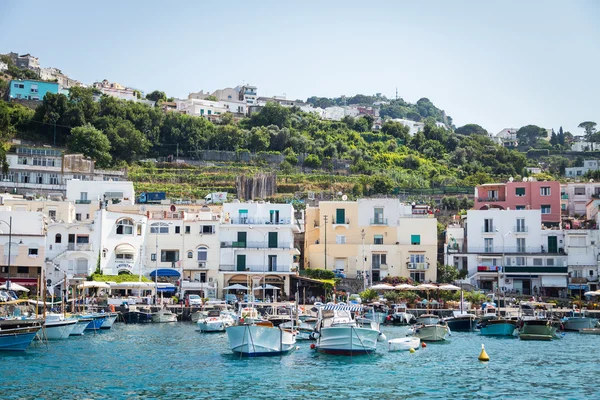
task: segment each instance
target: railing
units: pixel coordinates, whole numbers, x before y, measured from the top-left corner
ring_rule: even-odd
[[[221,242],[221,248],[236,248],[259,249],[269,249],[267,248],[276,249],[292,249],[294,245],[290,242],[278,242],[276,246],[270,246],[268,242],[239,242]]]
[[[486,197],[482,198],[477,198],[478,202],[489,202],[506,201],[503,199],[498,198],[500,197],[489,197],[485,198]]]
[[[568,194],[561,194],[561,199],[565,200],[568,199]]]
[[[350,222],[349,218],[346,218],[344,222],[344,220],[338,220],[334,218],[331,219],[335,222],[333,222],[332,225],[349,225],[350,223]]]
[[[515,247],[509,246],[504,247],[500,245],[490,247],[480,247],[468,246],[467,251],[469,253],[494,253],[498,254],[503,253],[508,253],[525,254],[529,253],[533,254],[544,253],[548,253],[547,249],[543,246],[519,247],[520,246]],[[556,253],[549,253],[552,254],[558,254]]]
[[[91,204],[91,200],[75,200],[75,204]]]
[[[374,219],[370,219],[370,225],[388,225],[388,219],[386,218],[372,218]]]
[[[69,243],[67,247],[68,252],[69,251],[92,251],[93,247],[92,243],[77,243],[79,244],[73,243]]]
[[[257,273],[280,272],[290,272],[290,265],[275,265],[270,267],[262,265],[247,265],[239,272],[253,272]],[[234,271],[238,271],[237,265],[222,265],[218,266],[220,271],[228,271],[232,272]]]
[[[448,252],[461,252],[461,248],[463,247],[457,244],[453,244],[455,245],[448,245],[447,248]]]
[[[481,232],[484,233],[497,233],[492,226],[492,228],[490,228],[482,227]]]
[[[425,270],[429,269],[429,263],[425,262],[421,263],[415,263],[407,262],[407,268],[411,270]]]
[[[568,273],[568,267],[552,266],[505,266],[503,272],[510,273]]]
[[[588,282],[587,278],[583,277],[573,277],[569,279],[569,283],[573,283],[577,284],[577,283],[581,284],[582,283],[584,284]]]
[[[230,219],[230,224],[251,225],[288,225],[293,223],[292,219],[288,218],[281,218],[277,220],[272,220],[268,218],[254,218],[246,217],[248,218],[240,217],[235,217]]]
[[[528,227],[526,226],[516,226],[513,228],[513,232],[518,233],[527,233],[528,231]]]

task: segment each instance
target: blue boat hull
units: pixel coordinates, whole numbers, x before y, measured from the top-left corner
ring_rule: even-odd
[[[508,323],[502,323],[488,324],[480,328],[480,334],[484,336],[513,336],[516,326],[514,323],[506,322]]]
[[[85,330],[99,330],[104,322],[106,318],[105,316],[99,317],[94,316],[93,319],[88,325]]]
[[[38,331],[31,331],[31,332],[8,334],[0,334],[0,351],[25,351],[36,335]]]

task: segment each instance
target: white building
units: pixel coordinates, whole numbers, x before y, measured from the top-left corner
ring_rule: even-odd
[[[456,266],[460,269],[467,269],[470,283],[483,289],[496,291],[498,279],[503,291],[513,290],[525,295],[534,294],[539,288],[545,288],[546,295],[557,295],[559,290],[566,290],[568,268],[563,231],[542,229],[540,210],[492,210],[469,210],[464,222],[467,246],[464,245],[465,239],[461,236],[459,228],[455,226],[447,231],[447,254],[448,264]]]
[[[423,131],[425,124],[423,123],[405,119],[392,119],[392,121],[401,123],[403,125],[409,128],[409,133],[412,137],[413,136],[417,133]]]
[[[577,167],[565,168],[565,174],[567,178],[575,178],[582,177],[589,171],[596,171],[600,170],[600,160],[585,160],[583,167]]]
[[[221,115],[229,111],[224,105],[219,102],[197,99],[189,99],[185,100],[177,100],[177,110],[182,113],[199,117],[203,117],[210,120],[214,120],[220,118]]]
[[[576,183],[561,184],[561,209],[565,215],[567,214],[572,217],[576,215],[582,216],[586,214],[586,206],[591,200],[600,198],[600,182],[580,182]]]
[[[324,119],[339,121],[346,116],[357,117],[360,113],[358,109],[352,107],[344,106],[334,106],[332,107],[327,107],[320,113]]]
[[[41,68],[40,71],[40,79],[50,81],[55,79],[58,83],[60,88],[68,89],[75,86],[81,86],[81,82],[70,78],[64,74],[63,74],[61,70],[57,68]]]
[[[578,296],[580,291],[583,293],[590,290],[596,290],[598,283],[599,262],[598,257],[599,231],[596,229],[592,230],[584,229],[574,229],[570,230],[564,230],[565,238],[565,250],[568,255],[567,260],[569,271],[569,284],[568,288],[574,296]]]
[[[497,143],[506,147],[515,147],[518,145],[517,134],[518,128],[505,128],[496,134],[494,138]]]
[[[571,147],[571,151],[578,152],[591,151],[595,151],[600,149],[600,147],[599,143],[593,142],[580,141],[576,141],[572,143]]]
[[[296,273],[292,267],[295,262],[294,257],[300,254],[299,250],[294,247],[294,234],[300,231],[294,219],[294,208],[288,204],[274,204],[250,201],[245,203],[224,203],[219,236],[221,249],[220,258],[220,270],[223,275],[223,285],[226,286],[237,283],[257,286],[266,283],[280,288],[282,297],[290,295],[290,276]]]
[[[135,195],[133,183],[129,181],[83,181],[74,179],[67,181],[66,200],[74,202],[75,206],[76,220],[81,221],[89,221],[93,219],[95,212],[100,209],[100,201],[109,206],[112,204],[124,204],[131,205],[135,204]]]

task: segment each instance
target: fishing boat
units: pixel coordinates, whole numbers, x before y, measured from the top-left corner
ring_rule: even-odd
[[[453,317],[447,318],[443,320],[452,331],[469,332],[474,332],[477,324],[477,318],[474,314],[464,313],[459,312],[455,310]]]
[[[411,349],[419,349],[421,340],[417,337],[403,337],[399,338],[392,339],[388,341],[388,352],[403,351],[408,351]]]
[[[423,341],[433,342],[438,341],[444,341],[449,334],[450,331],[447,325],[442,325],[438,316],[431,314],[423,314],[417,318],[417,323],[415,326],[415,336],[419,338]]]
[[[53,313],[47,313],[43,329],[39,334],[41,337],[50,340],[55,340],[66,339],[70,336],[77,324],[77,319],[73,318],[66,318],[63,314]]]
[[[86,327],[85,330],[91,330],[95,331],[100,329],[106,318],[106,315],[101,314],[97,313],[89,313],[87,314],[82,314],[78,316],[78,318],[82,318],[87,320],[91,319],[91,320]]]
[[[202,332],[221,332],[225,331],[226,327],[234,325],[234,321],[229,314],[223,313],[219,310],[211,310],[207,313],[206,317],[202,318],[197,321],[198,329]]]
[[[123,320],[126,324],[135,323],[147,323],[152,322],[152,311],[148,308],[141,307],[139,308],[130,308],[122,314]]]
[[[164,323],[177,322],[177,315],[170,311],[170,310],[166,308],[163,308],[158,311],[154,313],[152,313],[152,322],[157,323]]]
[[[79,318],[74,318],[76,319],[76,323],[73,329],[70,334],[70,336],[78,336],[83,335],[87,327],[93,320],[92,318],[78,317]]]
[[[521,303],[520,304],[522,314],[519,332],[519,338],[522,340],[551,340],[557,337],[556,333],[560,325],[560,320],[553,318],[552,319],[551,304],[535,302]]]
[[[30,344],[42,328],[42,324],[38,323],[37,325],[31,325],[22,327],[4,328],[0,328],[0,351],[25,351]]]
[[[286,329],[294,329],[296,333],[296,340],[316,340],[315,333],[316,320],[310,322],[304,321],[289,321],[281,324],[280,327]]]
[[[600,335],[600,328],[584,328],[579,331],[579,333],[583,334],[596,335]]]
[[[233,353],[243,356],[251,357],[284,355],[289,353],[294,350],[296,342],[295,335],[290,331],[281,327],[275,327],[270,321],[259,321],[255,322],[249,322],[227,327],[226,330],[228,337],[230,348]]]
[[[404,326],[413,325],[416,323],[416,319],[414,315],[407,312],[406,304],[399,304],[393,306],[393,313],[390,315],[388,315],[385,322],[396,326]]]
[[[598,324],[598,319],[586,316],[584,312],[581,312],[577,310],[573,310],[571,313],[562,319],[562,323],[565,331],[579,331],[583,329],[588,329],[595,328]]]
[[[324,353],[348,355],[367,354],[375,352],[380,333],[378,324],[372,321],[368,324],[359,325],[353,318],[353,313],[362,311],[362,307],[351,305],[330,303],[326,305],[317,307],[318,315],[318,319],[316,330],[317,343],[315,347],[317,351]]]
[[[374,303],[367,306],[366,311],[364,315],[365,317],[378,323],[383,324],[386,320],[388,316],[389,311],[388,307],[379,303]]]
[[[500,318],[494,319],[489,319],[482,321],[479,325],[480,335],[485,336],[514,336],[515,331],[517,328],[517,321],[515,320]]]
[[[104,321],[100,327],[100,329],[110,329],[113,325],[117,319],[119,314],[115,312],[109,312],[111,313],[107,313],[106,317]]]

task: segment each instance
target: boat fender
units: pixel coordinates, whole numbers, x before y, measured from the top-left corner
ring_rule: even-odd
[[[310,348],[314,350],[316,347],[316,346],[313,342],[310,346]]]
[[[410,348],[409,351],[411,353],[415,353],[415,349],[414,348]]]
[[[426,348],[427,346],[425,342],[422,342],[421,345],[422,348]]]
[[[242,324],[244,323],[244,319],[242,316],[239,320],[239,323]]]
[[[109,307],[110,311],[114,313],[115,311],[115,306],[112,304],[110,304]]]

